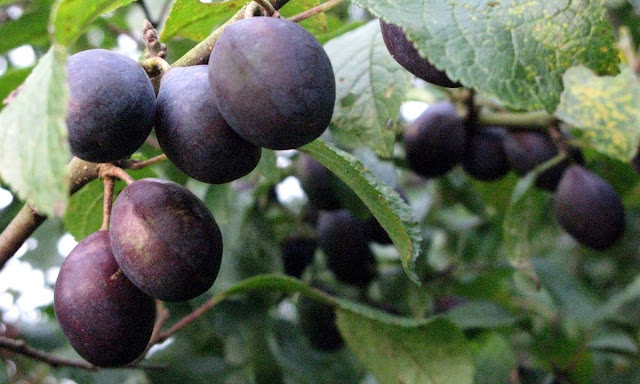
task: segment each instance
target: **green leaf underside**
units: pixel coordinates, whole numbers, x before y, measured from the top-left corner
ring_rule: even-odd
[[[379,384],[433,384],[458,384],[473,383],[474,371],[474,363],[464,335],[453,323],[443,317],[407,324],[384,322],[370,316],[364,311],[349,311],[342,308],[337,311],[337,323],[340,331],[349,347],[374,374]]]
[[[420,244],[422,240],[418,224],[415,220],[411,209],[393,189],[383,184],[352,155],[329,145],[320,140],[316,140],[298,149],[313,157],[346,183],[358,196],[369,209],[389,235],[398,251],[405,271],[411,280],[419,284],[419,280],[415,271],[417,258],[420,252]]]
[[[299,280],[287,276],[277,275],[260,275],[242,281],[212,299],[217,302],[236,294],[259,290],[263,291],[274,290],[287,293],[298,292],[315,300],[337,307],[337,323],[340,331],[350,348],[358,357],[375,375],[379,383],[428,384],[432,383],[445,384],[464,384],[473,382],[474,368],[471,351],[463,334],[452,322],[444,318],[420,319],[398,317],[366,306],[345,300],[331,297]]]
[[[388,51],[384,43],[378,21],[371,21],[365,25],[329,41],[324,47],[331,60],[336,79],[336,102],[330,129],[339,144],[343,146],[367,146],[375,150],[380,156],[389,157],[393,154],[396,131],[400,116],[399,112],[403,97],[411,81],[411,75],[395,61]]]
[[[70,197],[67,209],[63,218],[63,222],[66,230],[73,236],[76,241],[80,241],[89,235],[99,230],[102,224],[104,192],[104,185],[102,180],[93,180]],[[158,177],[150,167],[142,169],[127,172],[136,180],[149,177]],[[122,182],[116,182],[114,190],[114,199],[126,185]]]
[[[562,90],[562,74],[571,67],[582,63],[599,74],[617,74],[617,52],[614,35],[601,0],[570,1],[490,0],[457,1],[451,0],[354,0],[354,3],[369,10],[374,15],[402,27],[410,40],[415,42],[421,55],[428,58],[437,67],[445,70],[451,79],[499,99],[506,104],[516,109],[529,110],[545,109],[551,113],[556,109]]]
[[[82,32],[84,32],[91,22],[101,15],[115,10],[134,1],[135,0],[62,0],[57,3],[52,18],[51,27],[53,27],[55,40],[62,45],[69,46],[73,43]]]
[[[232,0],[217,2],[206,4],[198,1],[188,0],[176,0],[173,4],[165,25],[160,36],[161,41],[167,41],[177,36],[191,39],[195,41],[200,41],[210,34],[215,26],[220,25],[226,21],[239,10],[247,1]]]
[[[561,96],[561,101],[555,114],[559,118],[577,128],[583,133],[582,138],[587,141],[598,151],[623,161],[630,161],[636,153],[640,140],[640,84],[636,77],[628,67],[623,68],[620,74],[614,77],[607,76],[599,77],[587,68],[583,67],[575,67],[566,72],[564,76],[565,89]]]
[[[41,59],[26,80],[20,93],[0,114],[0,176],[21,199],[29,201],[40,213],[47,215],[62,216],[66,207],[69,188],[69,176],[66,166],[71,156],[67,140],[66,125],[65,121],[68,95],[65,79],[65,52],[59,47],[53,46]]]

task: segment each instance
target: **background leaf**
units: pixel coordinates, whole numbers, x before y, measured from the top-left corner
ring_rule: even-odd
[[[617,51],[611,26],[607,19],[606,10],[600,0],[561,2],[554,0],[537,1],[521,0],[507,0],[503,1],[479,0],[463,2],[451,0],[354,0],[354,3],[367,9],[376,16],[402,27],[410,40],[415,42],[422,56],[427,58],[439,68],[444,68],[451,79],[495,97],[516,109],[530,110],[545,109],[550,113],[554,111],[559,101],[562,90],[562,75],[568,68],[582,63],[600,74],[617,73]]]
[[[339,144],[347,147],[368,146],[384,157],[389,157],[393,154],[396,132],[400,117],[399,112],[401,103],[411,81],[411,75],[395,61],[385,46],[378,21],[374,20],[356,29],[330,41],[325,45],[325,49],[331,60],[337,82],[335,107],[330,129]]]
[[[598,151],[623,161],[630,161],[636,153],[640,142],[640,83],[629,67],[625,67],[620,74],[614,77],[599,77],[587,68],[580,66],[571,69],[565,73],[564,78],[565,89],[561,96],[561,101],[554,115],[575,127],[582,132],[581,138],[589,143]]]
[[[66,125],[65,121],[68,95],[65,79],[65,53],[60,47],[54,46],[42,58],[24,83],[24,87],[15,99],[0,112],[0,176],[22,200],[27,200],[45,215],[61,216],[64,212],[67,204],[69,185],[68,172],[66,166],[71,157],[67,139]]]
[[[10,22],[0,23],[0,36],[3,36],[0,40],[0,53],[3,53],[19,46],[30,43],[34,44],[49,43],[47,27],[50,14],[50,6],[53,0],[42,0],[36,2],[30,7],[26,9],[24,14],[19,18]]]
[[[199,1],[187,0],[176,0],[173,4],[169,15],[160,36],[161,41],[168,41],[177,36],[191,39],[195,41],[200,41],[210,34],[215,26],[222,24],[238,11],[245,2],[237,0],[217,1],[207,4]]]
[[[51,25],[55,39],[59,43],[66,46],[70,46],[77,38],[90,24],[94,20],[101,15],[115,10],[134,1],[134,0],[61,0],[56,4],[52,18]]]
[[[13,69],[9,70],[4,74],[0,78],[0,102],[6,98],[9,94],[23,82],[32,70],[32,66],[31,68],[27,68]],[[5,106],[0,103],[0,110]]]
[[[416,264],[420,251],[420,244],[422,240],[418,225],[414,218],[411,209],[395,191],[378,180],[351,154],[330,146],[320,140],[316,140],[298,149],[313,157],[346,183],[358,196],[369,209],[389,235],[400,254],[401,260],[407,274],[414,282],[420,282],[416,273]]]
[[[380,384],[430,384],[434,383],[445,384],[458,384],[473,383],[474,366],[472,357],[463,334],[450,321],[443,318],[436,318],[412,324],[394,324],[383,322],[369,315],[367,311],[359,311],[352,307],[352,312],[342,309],[337,311],[337,323],[340,331],[348,345],[373,373]]]

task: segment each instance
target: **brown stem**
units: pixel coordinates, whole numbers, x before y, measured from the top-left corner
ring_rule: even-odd
[[[124,181],[129,185],[135,181],[128,173],[121,168],[110,163],[104,163],[100,165],[99,177],[103,178],[110,177],[115,177],[120,179]]]
[[[156,342],[158,343],[162,342],[183,328],[190,324],[201,316],[210,309],[222,301],[227,298],[228,294],[224,292],[220,294],[212,297],[206,302],[201,306],[180,320],[175,324],[165,331],[161,332],[158,336]]]
[[[162,155],[159,155],[143,161],[133,161],[128,164],[127,168],[132,169],[141,169],[167,160],[167,156],[164,154],[160,154]]]
[[[0,235],[0,269],[5,265],[8,260],[12,257],[35,230],[45,221],[46,217],[38,214],[26,203],[23,207]]]
[[[262,7],[264,11],[267,16],[278,16],[277,12],[273,5],[268,1],[270,0],[253,0]]]
[[[103,220],[101,230],[108,230],[109,226],[111,211],[113,202],[114,188],[114,181],[112,177],[106,176],[103,181],[104,183],[103,215]]]
[[[330,0],[325,3],[293,16],[287,19],[294,22],[299,22],[320,13],[325,12],[339,5],[346,0]]]
[[[93,371],[101,369],[83,360],[76,360],[50,354],[32,347],[22,340],[0,336],[0,348],[23,355],[27,356],[46,363],[54,367],[67,367],[78,368]],[[156,365],[131,364],[129,365],[116,368],[138,369],[142,368],[147,369],[166,369],[166,366]]]

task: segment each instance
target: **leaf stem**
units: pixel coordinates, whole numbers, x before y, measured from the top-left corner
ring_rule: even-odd
[[[346,0],[329,0],[329,1],[308,10],[300,13],[289,18],[288,20],[294,22],[299,22],[311,17],[315,15],[320,13],[325,12],[339,5]]]

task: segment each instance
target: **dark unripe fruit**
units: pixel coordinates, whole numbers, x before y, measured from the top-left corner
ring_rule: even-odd
[[[54,306],[57,319],[64,333],[75,350],[85,359],[96,366],[107,367],[121,366],[132,362],[143,353],[151,337],[155,319],[155,304],[153,299],[134,286],[120,270],[113,256],[107,231],[100,231],[92,234],[79,243],[67,257],[61,268],[55,285],[54,298]]]
[[[558,155],[558,150],[550,136],[544,133],[532,131],[524,132],[512,132],[507,134],[504,139],[504,146],[506,155],[510,165],[519,175],[524,175],[540,165]],[[565,170],[572,162],[583,163],[582,155],[578,148],[571,147],[569,157],[538,175],[536,182],[537,187],[550,191],[555,191]]]
[[[465,148],[466,136],[464,122],[458,115],[454,105],[447,101],[434,104],[427,108],[407,129],[404,135],[404,142],[408,167],[418,174],[427,177],[436,177],[443,176],[462,160]]]
[[[506,175],[510,168],[504,148],[503,141],[505,134],[505,129],[497,127],[482,127],[471,133],[467,139],[466,149],[462,163],[463,169],[471,176],[479,180],[486,181],[491,181],[496,180]]]
[[[323,165],[310,156],[302,154],[297,165],[298,173],[302,188],[307,196],[310,203],[317,208],[328,210],[335,210],[341,208],[340,202],[334,188],[336,183],[341,182]]]
[[[389,52],[398,63],[414,75],[428,82],[439,86],[452,88],[461,86],[461,84],[451,81],[448,77],[445,72],[438,69],[426,59],[422,57],[411,42],[407,38],[401,28],[393,24],[389,24],[380,19],[382,34],[385,44]]]
[[[595,174],[578,165],[572,165],[565,172],[558,186],[555,196],[555,202],[556,216],[559,223],[568,233],[580,243],[588,247],[599,250],[605,249],[616,243],[624,233],[625,227],[625,214],[623,205],[619,195],[610,184]]]
[[[318,245],[316,240],[312,238],[299,236],[293,236],[286,239],[280,244],[280,248],[285,274],[298,278],[300,277],[305,269],[313,260],[314,255]]]
[[[187,67],[174,67],[163,75],[157,101],[156,119],[155,128],[159,144],[166,155],[177,167],[191,177],[207,183],[218,184],[232,181],[248,174],[256,167],[261,156],[261,149],[240,137],[227,123],[219,112],[208,79],[208,68],[204,65]]]
[[[144,292],[158,299],[170,301],[179,301],[191,299],[207,291],[216,279],[220,267],[222,252],[222,238],[218,225],[208,209],[195,195],[181,185],[168,181],[156,179],[141,179],[127,186],[119,195],[113,207],[111,218],[110,235],[114,255],[124,274],[138,287]]]
[[[372,216],[364,221],[363,226],[367,239],[376,243],[384,245],[389,245],[394,243],[384,228],[380,224],[375,216]],[[403,190],[398,188],[396,191],[405,202],[408,202],[408,199],[406,195]]]
[[[142,145],[152,129],[155,112],[156,99],[153,87],[146,73],[136,61],[117,53],[102,49],[94,49],[80,52],[69,57],[66,67],[67,77],[70,92],[69,109],[67,120],[69,142],[73,155],[90,162],[110,162],[128,157]]]
[[[318,221],[319,244],[326,257],[328,267],[340,281],[360,287],[365,287],[373,280],[376,274],[376,260],[369,247],[362,221],[355,217],[348,210],[339,210],[324,213]]]
[[[209,60],[209,78],[222,116],[239,135],[256,145],[276,150],[297,148],[319,137],[327,127],[332,117],[336,94],[334,74],[327,54],[314,36],[297,24],[286,20],[267,17],[253,17],[236,22],[226,28],[216,43]]]
[[[298,303],[298,316],[302,334],[307,338],[309,342],[314,348],[327,352],[332,352],[342,347],[344,343],[335,323],[335,311],[331,306],[310,299],[305,296],[300,296]]]

